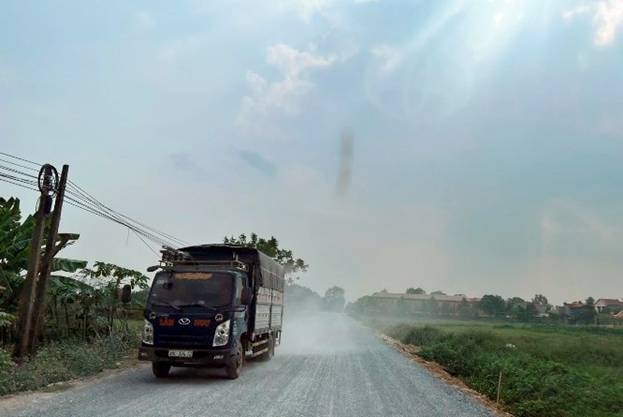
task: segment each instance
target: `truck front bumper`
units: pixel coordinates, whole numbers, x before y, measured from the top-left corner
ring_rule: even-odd
[[[149,346],[141,345],[138,351],[138,359],[143,361],[160,362],[165,362],[175,366],[194,366],[217,367],[223,367],[230,363],[235,359],[236,353],[236,348],[216,349],[196,349],[160,347]],[[169,350],[192,350],[192,357],[187,358],[169,357]]]

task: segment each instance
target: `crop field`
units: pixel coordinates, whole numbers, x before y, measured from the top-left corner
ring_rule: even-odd
[[[501,372],[500,401],[509,412],[521,417],[606,417],[623,416],[623,329],[553,325],[516,325],[475,322],[440,322],[429,324],[380,324],[384,333],[405,343],[419,346],[421,358],[439,363],[451,374],[460,378],[471,387],[493,399],[497,397],[498,384]]]

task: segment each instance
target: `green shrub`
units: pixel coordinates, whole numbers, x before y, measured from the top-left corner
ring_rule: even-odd
[[[0,349],[0,395],[21,391],[37,389],[46,385],[96,373],[106,368],[115,367],[117,362],[124,356],[130,353],[137,344],[136,334],[118,333],[116,335],[100,338],[93,343],[87,343],[80,341],[71,341],[55,342],[40,348],[34,356],[18,366],[12,362],[10,354],[4,350]]]
[[[12,371],[14,364],[11,359],[11,355],[6,351],[0,348],[0,395],[4,394],[9,392],[9,388],[12,384],[11,377]]]
[[[417,345],[428,345],[437,342],[443,338],[443,333],[439,329],[429,326],[424,326],[424,327],[411,330],[402,340],[405,343]]]
[[[491,398],[496,399],[499,376],[502,372],[501,399],[508,410],[518,417],[623,416],[623,385],[621,381],[623,353],[620,347],[621,340],[589,338],[578,341],[582,334],[576,333],[567,338],[546,338],[540,335],[527,335],[522,329],[502,328],[500,332],[475,330],[450,331],[438,328],[401,326],[390,330],[404,342],[421,346],[420,354],[423,358],[439,363],[450,373],[462,379],[473,388]],[[595,332],[600,334],[612,335],[608,333]]]

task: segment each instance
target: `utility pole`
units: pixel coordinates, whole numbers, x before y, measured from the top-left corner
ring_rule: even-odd
[[[40,192],[39,205],[35,218],[35,225],[31,240],[27,274],[25,280],[20,298],[20,302],[18,318],[18,330],[20,335],[20,339],[15,348],[14,356],[19,359],[30,352],[29,336],[31,332],[34,307],[34,301],[36,296],[37,278],[40,262],[42,241],[45,227],[45,222],[46,218],[49,213],[51,204],[51,195],[55,192],[58,181],[58,173],[52,165],[46,164],[40,169],[38,183]]]
[[[54,204],[54,209],[49,226],[44,256],[39,269],[38,277],[35,294],[35,298],[33,302],[32,325],[30,329],[29,340],[28,344],[31,349],[35,347],[37,343],[40,328],[41,318],[45,305],[45,298],[48,281],[53,268],[53,258],[68,241],[62,241],[57,245],[58,232],[68,174],[69,166],[64,164],[63,166]]]

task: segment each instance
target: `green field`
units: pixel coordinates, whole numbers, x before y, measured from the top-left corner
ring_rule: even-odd
[[[502,373],[501,402],[507,410],[519,417],[606,417],[623,416],[623,329],[610,329],[606,328],[534,325],[516,325],[470,322],[452,322],[416,325],[410,324],[389,325],[385,323],[379,324],[386,334],[408,344],[421,346],[420,356],[440,364],[451,374],[460,378],[473,388],[491,398],[496,399],[499,374]]]

